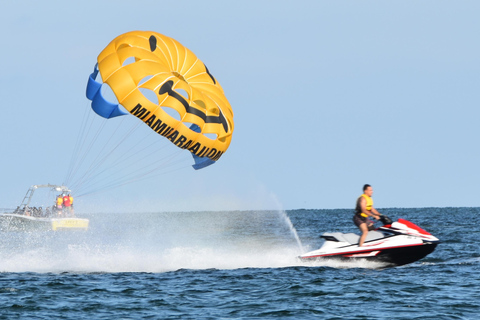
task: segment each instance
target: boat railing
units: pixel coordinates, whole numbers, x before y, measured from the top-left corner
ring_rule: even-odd
[[[70,191],[67,186],[59,185],[46,184],[44,185],[34,185],[29,188],[20,205],[21,208],[25,208],[29,206],[34,193],[36,189],[41,188],[49,188],[54,190],[58,192],[67,193],[71,192]]]
[[[54,218],[75,217],[73,209],[67,210],[58,210],[55,206],[47,207],[30,207],[26,206],[22,207],[19,206],[15,209],[9,211],[4,213],[8,213],[33,217],[38,218]]]

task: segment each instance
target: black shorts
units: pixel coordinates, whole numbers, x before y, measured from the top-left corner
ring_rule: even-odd
[[[356,226],[359,227],[362,223],[366,223],[369,230],[372,230],[373,228],[373,221],[372,221],[367,217],[363,217],[359,215],[355,214],[353,217],[353,221]]]

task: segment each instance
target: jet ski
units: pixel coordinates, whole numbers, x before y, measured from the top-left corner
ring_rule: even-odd
[[[325,233],[321,236],[325,241],[321,248],[301,255],[299,257],[301,261],[312,261],[326,259],[333,259],[345,261],[365,260],[382,263],[382,266],[389,267],[405,265],[419,260],[432,253],[440,241],[436,237],[409,221],[402,219],[394,222],[386,216],[382,216],[380,220],[384,225],[374,230],[369,231],[363,246],[358,246],[360,236],[353,233]]]

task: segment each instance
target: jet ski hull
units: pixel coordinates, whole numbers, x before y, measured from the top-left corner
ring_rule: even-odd
[[[299,257],[303,262],[314,261],[330,260],[345,261],[360,261],[360,260],[376,262],[380,263],[385,266],[400,266],[412,263],[425,257],[434,251],[438,243],[429,243],[427,244],[410,246],[386,248],[382,249],[371,249],[362,251],[358,250],[347,251],[335,254],[311,255],[308,253]]]
[[[434,251],[438,243],[432,243],[419,246],[404,247],[400,247],[382,250],[378,255],[379,261],[386,263],[393,266],[400,266],[412,263],[421,259],[425,257]]]

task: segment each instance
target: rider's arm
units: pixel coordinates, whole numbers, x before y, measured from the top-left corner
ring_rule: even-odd
[[[360,200],[360,207],[362,211],[362,213],[368,216],[373,217],[379,220],[380,214],[376,209],[372,207],[372,209],[370,213],[366,208],[366,199],[362,197]]]
[[[379,217],[380,219],[381,214],[374,208],[372,206],[372,210],[371,210],[373,214],[370,215],[378,219]]]

